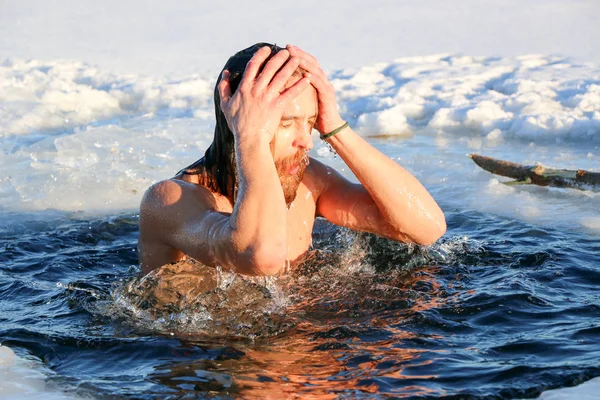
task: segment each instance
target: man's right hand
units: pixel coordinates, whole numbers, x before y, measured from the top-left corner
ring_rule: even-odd
[[[263,70],[259,73],[260,68],[271,53],[271,49],[266,45],[256,52],[248,63],[238,89],[232,94],[229,78],[231,74],[226,69],[223,73],[218,88],[221,99],[221,108],[225,115],[230,129],[234,134],[238,146],[246,141],[255,142],[260,142],[264,140],[269,144],[273,138],[287,104],[309,86],[310,82],[309,78],[304,77],[285,90],[285,85],[298,67],[300,63],[300,57],[290,57],[289,50],[281,50],[267,62]]]

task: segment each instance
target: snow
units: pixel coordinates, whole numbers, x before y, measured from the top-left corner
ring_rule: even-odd
[[[183,80],[167,80],[160,78],[151,79],[132,75],[117,75],[102,71],[95,67],[79,62],[6,60],[0,67],[0,101],[4,105],[0,111],[0,132],[7,134],[21,134],[41,131],[45,132],[79,126],[95,121],[116,119],[124,116],[150,112],[155,113],[163,109],[178,110],[187,110],[212,106],[211,99],[214,83],[194,76],[187,77]]]
[[[79,61],[14,60],[5,60],[0,68],[0,168],[4,173],[0,180],[1,210],[119,210],[136,208],[144,191],[151,183],[170,176],[199,157],[212,139],[214,125],[213,76],[190,75],[177,78],[112,73]],[[558,56],[474,57],[435,55],[424,57],[405,57],[357,68],[332,71],[331,80],[336,89],[342,115],[361,135],[407,137],[415,135],[438,137],[437,147],[459,149],[464,139],[469,150],[477,150],[494,145],[510,155],[515,147],[568,143],[572,148],[600,144],[600,67],[578,64]],[[598,168],[594,154],[583,164],[572,164],[576,168]],[[318,143],[315,156],[327,156]],[[544,213],[528,213],[524,217],[543,217]],[[430,165],[423,175],[434,173]],[[581,226],[597,226],[585,220]],[[499,192],[490,189],[490,195],[497,196]],[[530,162],[545,161],[539,157]]]
[[[576,387],[556,389],[544,392],[539,398],[541,400],[567,400],[571,399],[586,400],[594,400],[598,398],[598,394],[600,390],[600,378],[594,378]]]
[[[51,372],[39,361],[16,356],[10,348],[0,345],[0,398],[18,400],[65,400],[74,398],[47,387],[45,381],[47,377]]]
[[[493,132],[492,138],[509,137],[538,141],[575,140],[600,140],[600,97],[597,92],[600,81],[600,67],[577,64],[558,56],[483,57],[441,56],[399,58],[392,62],[364,67],[356,71],[347,70],[331,81],[338,91],[345,117],[355,121],[358,129],[365,134],[401,134],[425,127],[435,131],[453,132],[462,135],[488,135]]]
[[[549,226],[600,233],[600,197],[595,193],[532,187],[511,187],[475,166],[465,154],[475,152],[528,164],[541,163],[558,168],[581,168],[598,171],[600,161],[600,17],[597,0],[465,0],[450,2],[443,0],[304,1],[294,2],[267,0],[257,3],[233,0],[224,3],[184,0],[175,3],[137,0],[77,1],[0,1],[0,211],[60,210],[111,213],[136,209],[143,192],[151,183],[170,176],[199,157],[212,139],[214,125],[212,95],[215,77],[228,57],[236,51],[258,41],[296,44],[317,56],[336,88],[340,110],[353,128],[416,175],[429,188],[445,209],[465,209],[487,212]],[[0,346],[0,372],[11,379],[0,379],[0,395],[20,393],[22,398],[33,398],[43,391],[42,366],[14,356],[9,350]],[[597,378],[578,387],[546,392],[541,399],[550,399],[592,396],[598,386]],[[314,137],[315,147],[312,154],[349,176],[348,168]]]

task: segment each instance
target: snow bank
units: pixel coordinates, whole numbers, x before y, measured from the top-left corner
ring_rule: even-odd
[[[369,135],[393,135],[414,133],[422,129],[437,132],[452,133],[462,136],[480,136],[492,139],[515,138],[536,142],[559,141],[600,141],[600,68],[590,65],[578,65],[562,57],[534,55],[511,58],[495,58],[440,55],[438,56],[401,58],[389,63],[382,63],[353,70],[347,70],[335,73],[332,82],[338,91],[343,113],[362,134]]]
[[[527,140],[597,140],[600,133],[600,68],[590,65],[579,65],[561,57],[531,55],[513,58],[494,58],[440,55],[436,56],[401,58],[389,63],[380,63],[356,69],[333,72],[332,78],[344,116],[364,135],[387,135],[410,134],[422,128],[467,135],[523,138]],[[178,117],[210,118],[212,114],[212,90],[215,77],[192,76],[176,80],[111,74],[79,62],[8,61],[0,65],[0,135],[63,131],[77,126],[105,124],[144,114]]]
[[[205,108],[210,105],[213,91],[212,83],[193,75],[182,80],[149,79],[131,75],[120,76],[101,71],[96,68],[79,62],[55,61],[51,62],[11,60],[6,60],[0,67],[0,135],[62,130],[99,121],[106,122],[126,116],[160,112],[166,110],[181,115],[199,108]]]
[[[177,79],[113,74],[81,62],[6,60],[0,67],[0,209],[57,209],[61,210],[136,209],[144,191],[151,183],[168,177],[201,156],[212,139],[214,126],[213,93],[214,77],[193,75]],[[483,139],[487,143],[514,142],[513,146],[553,143],[587,144],[600,142],[600,68],[590,65],[580,65],[563,58],[548,56],[527,56],[512,58],[493,58],[444,55],[400,58],[391,62],[338,71],[331,74],[343,115],[361,135],[433,135],[440,150],[467,145],[466,151],[481,148]],[[314,156],[327,157],[327,152],[316,138]],[[421,175],[436,174],[433,169]],[[451,181],[464,179],[456,175]]]
[[[154,181],[168,177],[202,153],[212,135],[214,114],[212,102],[213,83],[194,75],[180,80],[109,74],[83,63],[60,61],[47,62],[5,61],[0,68],[0,197],[3,201],[0,209],[18,204],[19,208],[72,210],[91,209],[118,209],[135,207],[143,191]]]

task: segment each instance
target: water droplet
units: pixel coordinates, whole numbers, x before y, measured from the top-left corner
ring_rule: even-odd
[[[306,166],[308,166],[310,162],[309,156],[308,155],[308,151],[305,150],[304,155],[302,159],[302,160]]]
[[[331,145],[330,143],[326,142],[325,143],[325,144],[329,151],[335,155],[333,156],[337,156],[337,153]]]

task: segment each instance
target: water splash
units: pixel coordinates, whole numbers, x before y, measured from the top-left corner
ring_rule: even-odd
[[[226,291],[232,284],[237,275],[237,274],[231,271],[224,269],[220,266],[218,266],[215,268],[217,284],[216,286],[218,289]]]
[[[336,227],[318,218],[312,237],[318,250],[310,250],[300,262],[292,264],[287,260],[284,275],[279,277],[250,277],[238,274],[219,267],[211,268],[192,260],[164,266],[142,277],[137,277],[116,288],[112,294],[112,300],[104,313],[139,330],[190,336],[230,336],[252,338],[278,335],[291,329],[300,322],[304,323],[307,311],[316,315],[330,312],[333,305],[337,307],[336,315],[347,313],[366,316],[374,310],[374,302],[384,308],[407,301],[412,304],[422,294],[404,290],[413,271],[455,261],[462,254],[483,251],[484,245],[465,237],[456,237],[429,247],[398,243],[365,233],[359,233]],[[424,276],[431,281],[435,275],[428,272]]]
[[[191,334],[215,336],[248,336],[257,335],[266,336],[279,332],[280,328],[277,317],[286,303],[284,298],[262,278],[252,278],[218,268],[207,267],[193,260],[166,265],[142,277],[138,277],[115,289],[113,293],[114,303],[109,311],[122,320],[132,321],[137,329],[178,334]]]

